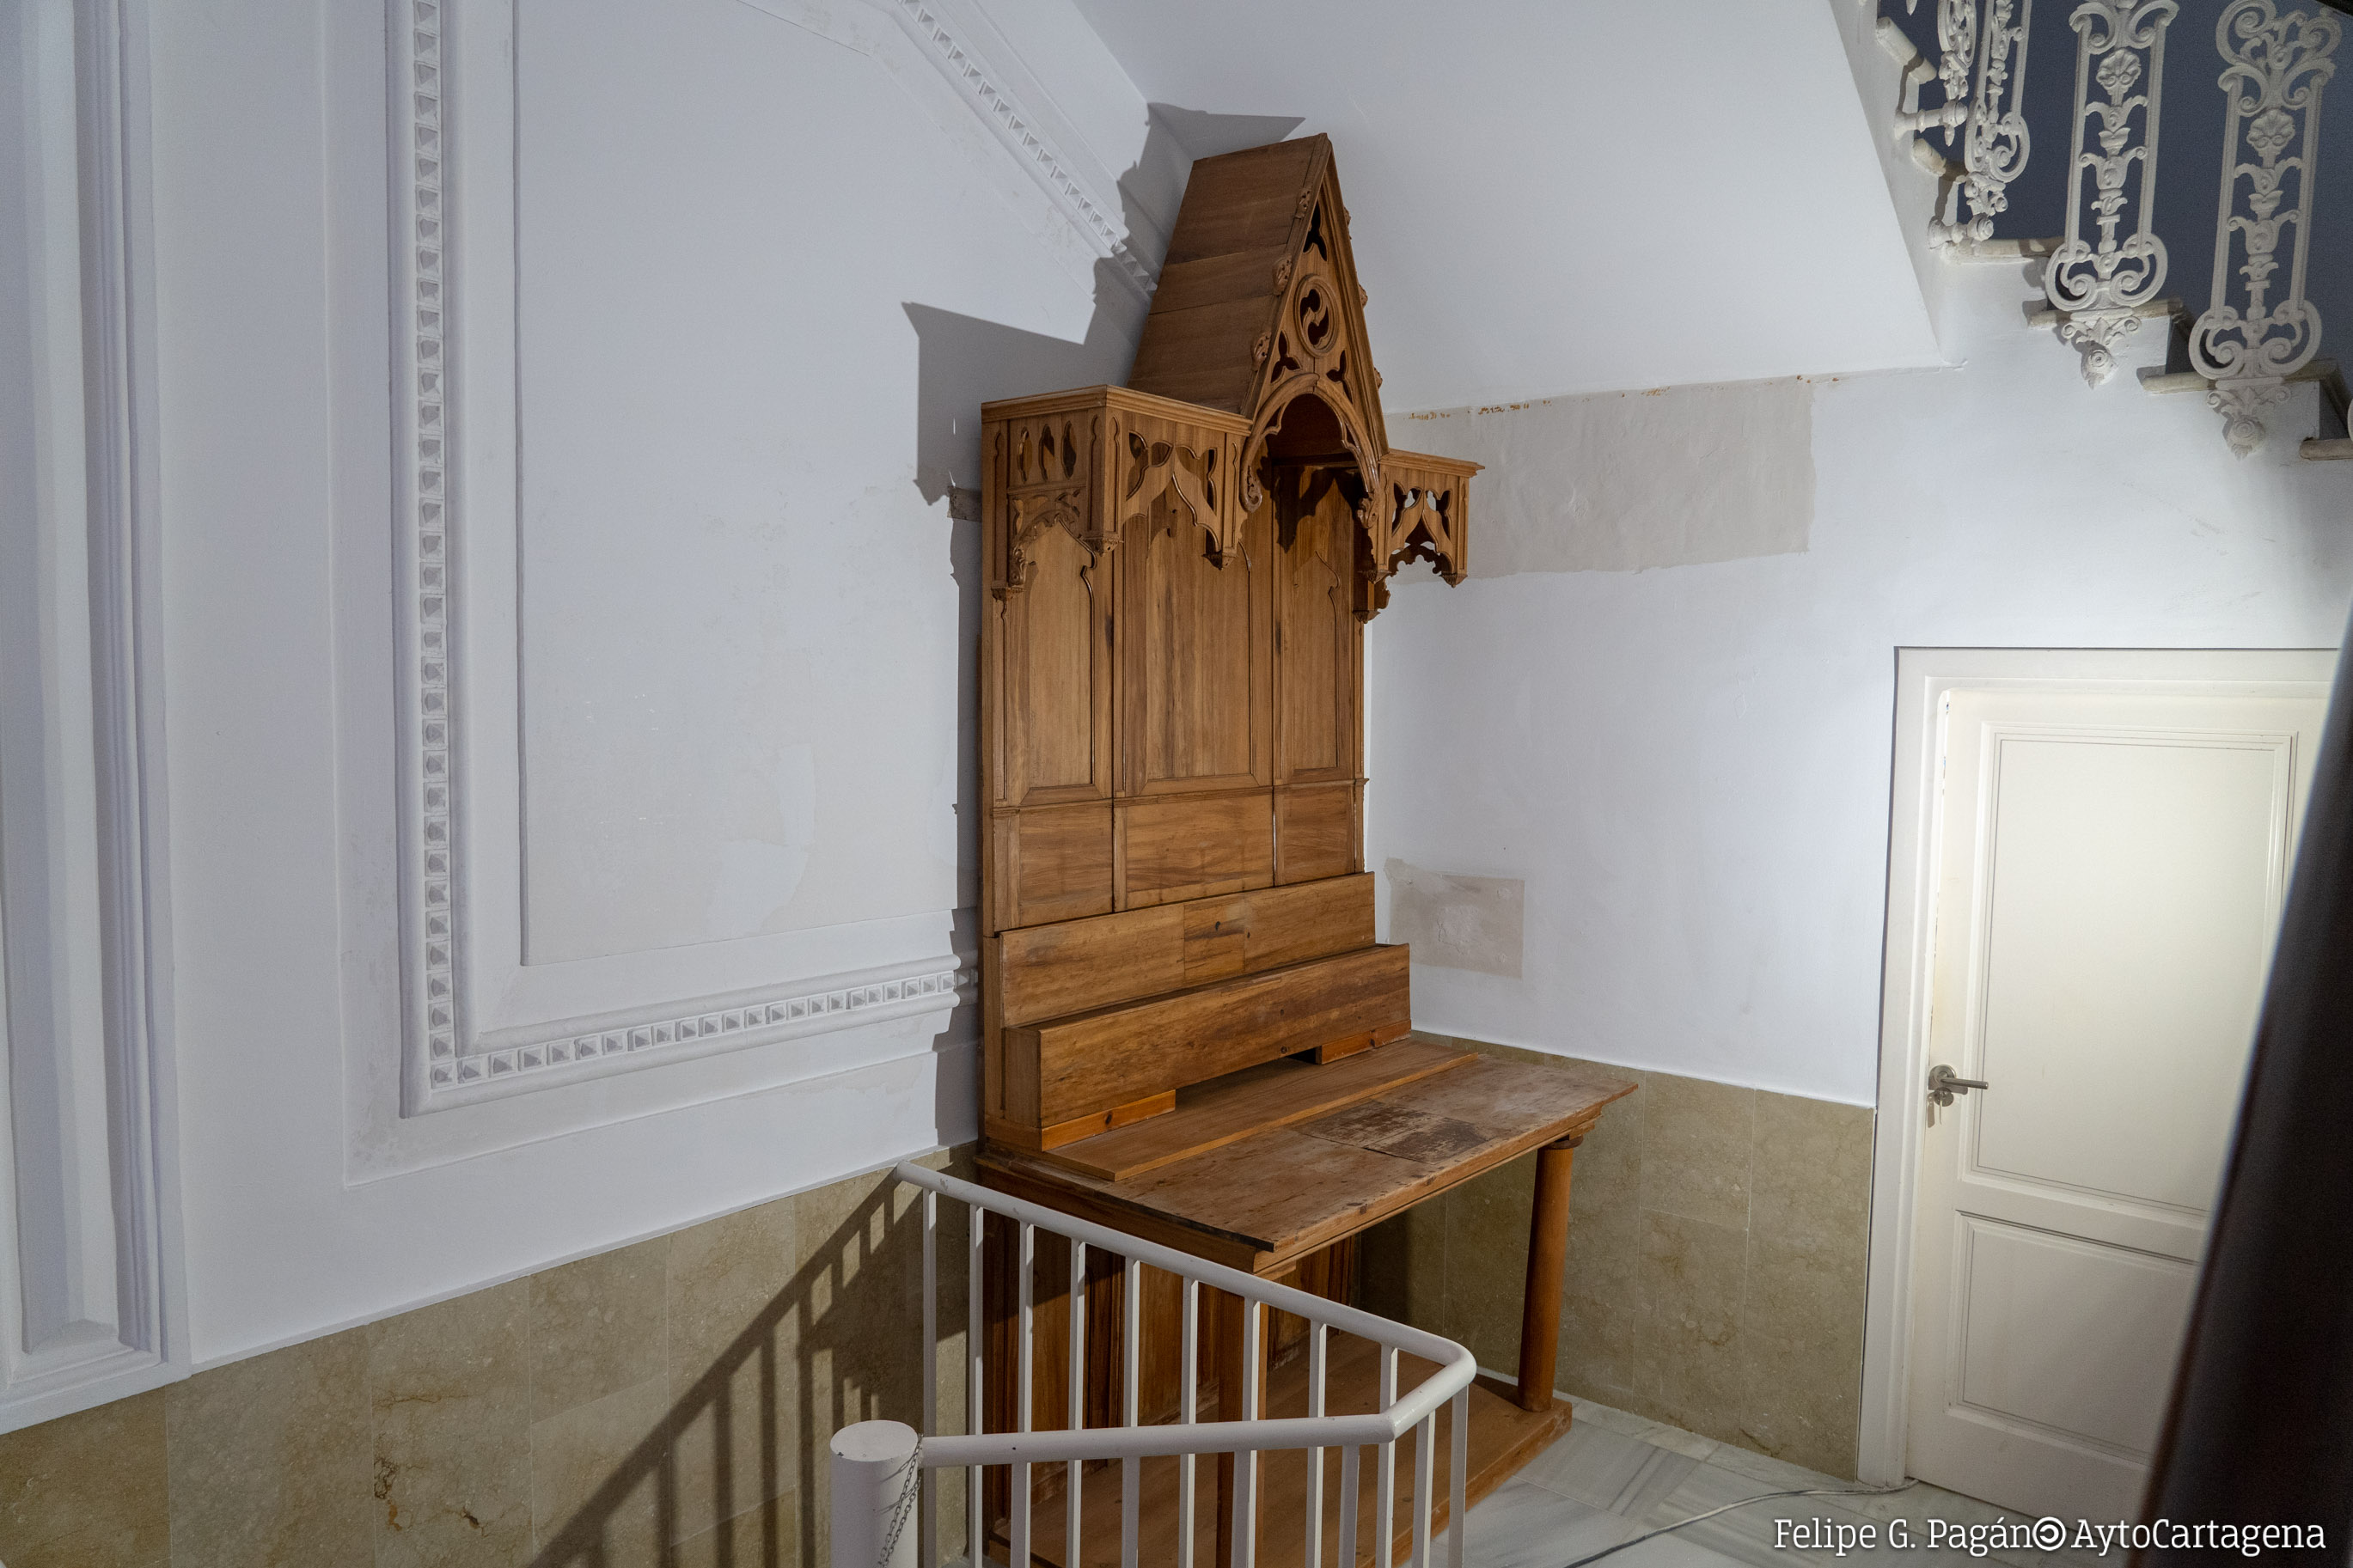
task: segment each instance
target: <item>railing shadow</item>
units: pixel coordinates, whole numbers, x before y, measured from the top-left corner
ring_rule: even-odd
[[[664,1415],[531,1560],[533,1568],[785,1568],[825,1563],[828,1440],[842,1426],[868,1419],[896,1419],[921,1427],[921,1196],[881,1173],[876,1185],[671,1405]],[[943,1242],[941,1291],[950,1302],[962,1300],[961,1248]],[[962,1334],[962,1314],[942,1313],[942,1363],[955,1364],[947,1343]],[[711,1458],[707,1466],[681,1465],[681,1445],[690,1433]],[[688,1516],[710,1521],[680,1542],[679,1521]],[[750,1409],[738,1378],[755,1367]]]

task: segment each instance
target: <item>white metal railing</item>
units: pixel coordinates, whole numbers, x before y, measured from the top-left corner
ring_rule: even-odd
[[[1195,1563],[1196,1458],[1232,1453],[1231,1566],[1255,1563],[1260,1454],[1299,1449],[1306,1455],[1303,1563],[1324,1564],[1324,1450],[1338,1449],[1337,1565],[1356,1564],[1360,1449],[1377,1449],[1373,1554],[1377,1568],[1394,1568],[1397,1443],[1413,1437],[1412,1565],[1430,1568],[1438,1412],[1451,1401],[1450,1568],[1462,1564],[1469,1389],[1477,1371],[1472,1352],[1450,1340],[906,1163],[893,1170],[896,1179],[922,1189],[923,1436],[894,1421],[846,1426],[832,1441],[832,1561],[836,1568],[933,1568],[939,1559],[937,1471],[966,1471],[964,1519],[968,1562],[985,1558],[984,1468],[1009,1466],[1008,1560],[1022,1568],[1032,1563],[1032,1466],[1064,1464],[1063,1565],[1073,1568],[1082,1557],[1084,1462],[1116,1459],[1122,1463],[1121,1564],[1139,1563],[1143,1459],[1173,1457],[1179,1462],[1173,1562],[1188,1568]],[[1272,1308],[1309,1321],[1307,1415],[1198,1422],[1201,1286],[1241,1299],[1243,1408],[1260,1407],[1264,1314]],[[1042,1230],[1070,1241],[1069,1426],[1057,1431],[1033,1429],[1035,1237]],[[984,1282],[985,1214],[1018,1226],[1014,1268],[1018,1280],[1015,1431],[983,1432],[986,1394]],[[966,1208],[965,1432],[938,1433],[938,1200],[945,1195]],[[1084,1427],[1086,1258],[1089,1247],[1123,1259],[1122,1425]],[[1142,1269],[1148,1265],[1183,1282],[1179,1415],[1173,1423],[1139,1422]],[[1366,1339],[1379,1348],[1378,1411],[1352,1416],[1324,1414],[1331,1331]],[[1437,1370],[1407,1394],[1397,1388],[1400,1352],[1437,1363]]]
[[[2210,304],[2187,328],[2187,356],[2232,451],[2245,458],[2266,440],[2265,410],[2281,402],[2320,350],[2322,322],[2305,289],[2324,95],[2353,0],[2220,0],[2213,33],[2224,111],[2220,189],[2214,213]],[[2052,247],[2042,284],[2052,309],[2041,316],[2081,355],[2084,379],[2096,387],[2111,377],[2119,342],[2179,310],[2180,301],[2158,299],[2169,259],[2154,218],[2168,28],[2183,0],[2075,0],[2067,20],[2078,36],[2063,236]],[[1935,0],[1938,60],[1930,63],[1891,16],[1880,19],[1877,37],[1903,72],[1894,131],[1939,183],[1927,242],[1949,255],[2010,258],[2038,242],[1995,242],[1992,232],[2031,149],[2024,70],[2033,0]],[[1962,153],[1957,165],[1926,142],[1936,132]],[[1942,86],[1941,102],[1924,107],[1918,94],[1932,82]],[[2177,391],[2180,375],[2163,374],[2150,389]],[[1875,15],[1889,0],[1860,0]],[[2033,109],[2055,119],[2056,104]]]

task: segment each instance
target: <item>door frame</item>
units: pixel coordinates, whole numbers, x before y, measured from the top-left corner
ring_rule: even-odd
[[[1956,689],[2126,693],[2155,682],[2200,681],[2224,695],[2326,695],[2338,659],[2336,649],[2127,649],[1898,647],[1896,660],[1888,876],[1857,1477],[1867,1484],[1893,1484],[1906,1478],[1914,1218],[1926,1085],[1929,985],[1941,832],[1946,696]]]

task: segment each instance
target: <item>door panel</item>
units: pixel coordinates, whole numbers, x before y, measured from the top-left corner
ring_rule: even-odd
[[[1954,691],[1946,701],[1927,1059],[1990,1087],[1963,1096],[1924,1131],[1915,1230],[1908,1473],[2003,1506],[2072,1516],[2120,1517],[2137,1504],[2168,1387],[2239,1094],[2326,696],[2238,694],[2220,682],[2151,681],[2102,690]]]
[[[1957,1362],[1947,1373],[1962,1406],[2006,1431],[2137,1459],[2144,1457],[2163,1409],[2195,1279],[2193,1265],[2179,1259],[1964,1215],[1955,1272]]]

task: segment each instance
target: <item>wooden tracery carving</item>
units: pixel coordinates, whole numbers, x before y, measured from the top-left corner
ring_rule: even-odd
[[[1380,609],[1398,564],[1429,560],[1451,582],[1464,573],[1470,463],[1389,450],[1331,144],[1320,136],[1197,162],[1130,381],[985,405],[984,550],[994,598],[984,617],[982,678],[985,1131],[993,1141],[1044,1151],[1171,1107],[1197,1051],[1209,1074],[1266,1058],[1250,1038],[1182,1039],[1132,1061],[1070,1044],[1128,1006],[1214,1007],[1227,981],[1282,991],[1268,1017],[1322,1017],[1333,989],[1362,994],[1353,964],[1387,965],[1386,999],[1317,1051],[1359,1050],[1406,1027],[1403,953],[1372,945],[1370,879],[1363,875],[1363,624]]]

